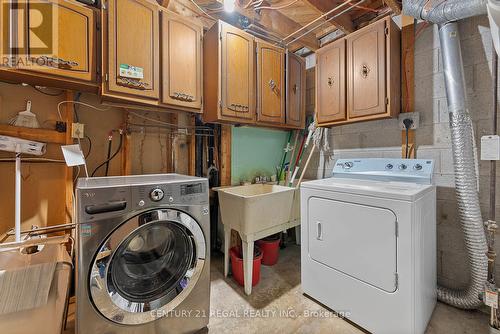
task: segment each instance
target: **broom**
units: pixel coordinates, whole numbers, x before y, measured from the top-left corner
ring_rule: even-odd
[[[28,99],[26,106],[26,110],[24,111],[19,112],[17,116],[12,119],[8,124],[16,126],[21,127],[34,128],[38,128],[40,127],[39,123],[35,114],[31,112],[31,107],[32,103]]]

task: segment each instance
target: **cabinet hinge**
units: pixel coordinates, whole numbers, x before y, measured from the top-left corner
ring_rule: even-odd
[[[107,82],[109,79],[109,77],[107,73],[106,73],[104,77],[105,81]]]
[[[219,32],[219,37],[222,42],[222,31]]]
[[[222,102],[223,101],[219,100],[219,107],[221,111],[222,109]]]
[[[389,35],[389,28],[387,27],[385,27],[385,35]]]
[[[388,97],[386,97],[386,102],[385,100],[387,106],[388,104],[389,106],[390,101]]]

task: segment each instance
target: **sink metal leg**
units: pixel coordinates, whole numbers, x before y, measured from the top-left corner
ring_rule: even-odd
[[[296,241],[296,245],[300,245],[301,243],[301,225],[297,225],[296,227],[295,225],[295,233]]]
[[[224,276],[227,277],[229,272],[229,251],[231,239],[231,229],[228,225],[224,225]]]
[[[242,242],[243,250],[244,284],[245,293],[250,296],[252,289],[253,270],[254,246],[254,240],[247,240]]]

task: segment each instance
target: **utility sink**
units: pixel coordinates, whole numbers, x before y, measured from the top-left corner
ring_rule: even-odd
[[[228,277],[229,265],[229,251],[231,235],[231,230],[236,230],[240,235],[242,242],[243,263],[245,291],[246,295],[251,295],[252,287],[254,241],[294,227],[300,226],[299,213],[299,193],[297,188],[268,184],[255,184],[251,185],[222,188],[218,188],[219,203],[222,221],[224,228],[224,275]]]
[[[290,221],[291,217],[295,189],[283,186],[267,184],[251,184],[253,185],[238,186],[218,189],[221,214],[223,224],[228,224],[234,229],[243,234],[251,234],[265,230]]]

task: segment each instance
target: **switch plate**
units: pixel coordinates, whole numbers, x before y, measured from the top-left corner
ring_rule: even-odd
[[[84,124],[82,123],[73,123],[72,126],[72,138],[80,138],[80,139],[84,138]]]
[[[410,129],[415,129],[419,128],[420,115],[419,112],[413,112],[409,113],[400,113],[399,116],[399,125],[401,130],[405,130],[406,129],[404,124],[403,121],[408,118],[413,120],[413,124],[411,125]]]
[[[482,136],[481,139],[481,160],[500,160],[500,137],[497,135],[488,135],[486,136]]]

